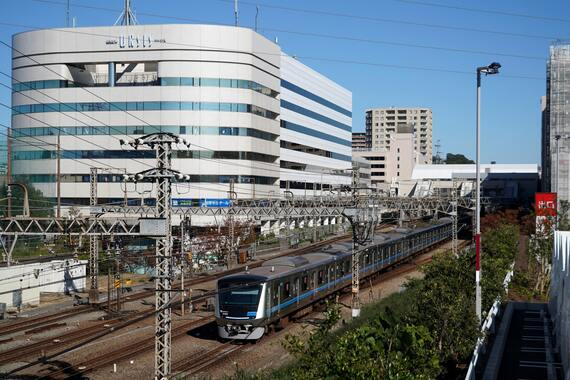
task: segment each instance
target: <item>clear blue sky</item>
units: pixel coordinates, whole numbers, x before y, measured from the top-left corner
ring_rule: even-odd
[[[400,106],[431,107],[434,114],[434,141],[441,140],[442,152],[462,153],[474,158],[475,102],[475,68],[498,60],[503,66],[501,75],[483,79],[482,126],[482,158],[484,162],[494,160],[500,163],[540,163],[540,97],[545,91],[545,66],[550,43],[555,39],[570,40],[570,2],[559,0],[546,2],[533,0],[476,1],[458,0],[319,0],[307,1],[245,0],[240,2],[240,26],[254,26],[255,4],[260,8],[259,31],[272,40],[277,36],[282,49],[353,92],[353,131],[364,130],[364,110],[373,107]],[[233,0],[132,0],[139,22],[148,24],[184,22],[233,24]],[[19,24],[42,28],[63,27],[66,23],[65,0],[19,0],[2,2],[1,23]],[[119,14],[123,0],[71,0],[71,15],[76,18],[78,26],[112,25]],[[26,28],[0,24],[0,40],[10,43],[12,34],[26,30]],[[6,47],[0,46],[0,69],[9,73],[11,66],[11,53]],[[10,91],[0,87],[0,98],[3,103],[10,103]],[[10,124],[10,112],[0,108],[0,122]],[[464,30],[460,28],[501,32],[501,34]],[[108,8],[108,10],[88,9],[80,5]],[[188,21],[161,18],[157,16],[180,17]],[[419,24],[429,24],[455,28],[437,28]],[[457,8],[466,8],[491,11],[485,12]],[[2,83],[10,83],[8,78],[2,77]],[[302,13],[299,9],[315,11]]]

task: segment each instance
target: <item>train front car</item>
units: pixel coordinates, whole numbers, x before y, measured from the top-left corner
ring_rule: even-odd
[[[252,340],[257,340],[263,335],[265,328],[263,324],[264,314],[264,301],[266,293],[266,277],[250,274],[238,274],[224,277],[218,280],[217,289],[216,318],[219,337],[223,339]]]

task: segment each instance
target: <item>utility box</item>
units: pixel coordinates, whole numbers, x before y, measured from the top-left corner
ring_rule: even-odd
[[[238,263],[241,264],[245,264],[247,261],[247,248],[240,248],[238,252]]]
[[[157,238],[166,237],[167,231],[166,218],[139,218],[140,228],[139,232],[141,236],[145,236]]]

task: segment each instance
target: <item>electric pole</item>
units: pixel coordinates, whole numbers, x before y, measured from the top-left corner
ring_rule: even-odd
[[[96,236],[89,236],[90,248],[89,262],[90,280],[89,300],[91,304],[97,304],[99,296],[98,275],[98,241]],[[97,168],[91,166],[90,173],[90,206],[93,206],[97,205]]]
[[[140,146],[146,146],[156,151],[157,162],[156,167],[138,173],[133,176],[126,176],[125,180],[152,182],[157,185],[155,218],[141,221],[141,231],[144,223],[148,225],[143,229],[156,236],[155,286],[156,298],[155,307],[156,311],[155,324],[155,379],[167,379],[171,371],[171,329],[172,325],[171,316],[172,262],[171,229],[171,216],[172,212],[171,195],[171,183],[176,180],[189,180],[189,176],[183,174],[171,168],[172,146],[178,144],[183,144],[188,148],[190,144],[171,133],[153,133],[131,141],[127,143],[136,149]]]
[[[356,236],[356,223],[351,223],[353,232],[352,247],[352,304],[351,302],[352,310],[352,317],[355,318],[360,316],[359,281],[359,275],[360,267],[358,251],[358,242]],[[358,179],[359,173],[358,168],[354,168],[352,172],[352,195],[357,211],[359,204]],[[356,217],[358,217],[357,213]]]

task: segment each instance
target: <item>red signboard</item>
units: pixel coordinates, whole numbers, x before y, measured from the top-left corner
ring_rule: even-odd
[[[536,216],[556,216],[557,210],[557,193],[536,193],[536,205],[535,203],[536,211]]]

